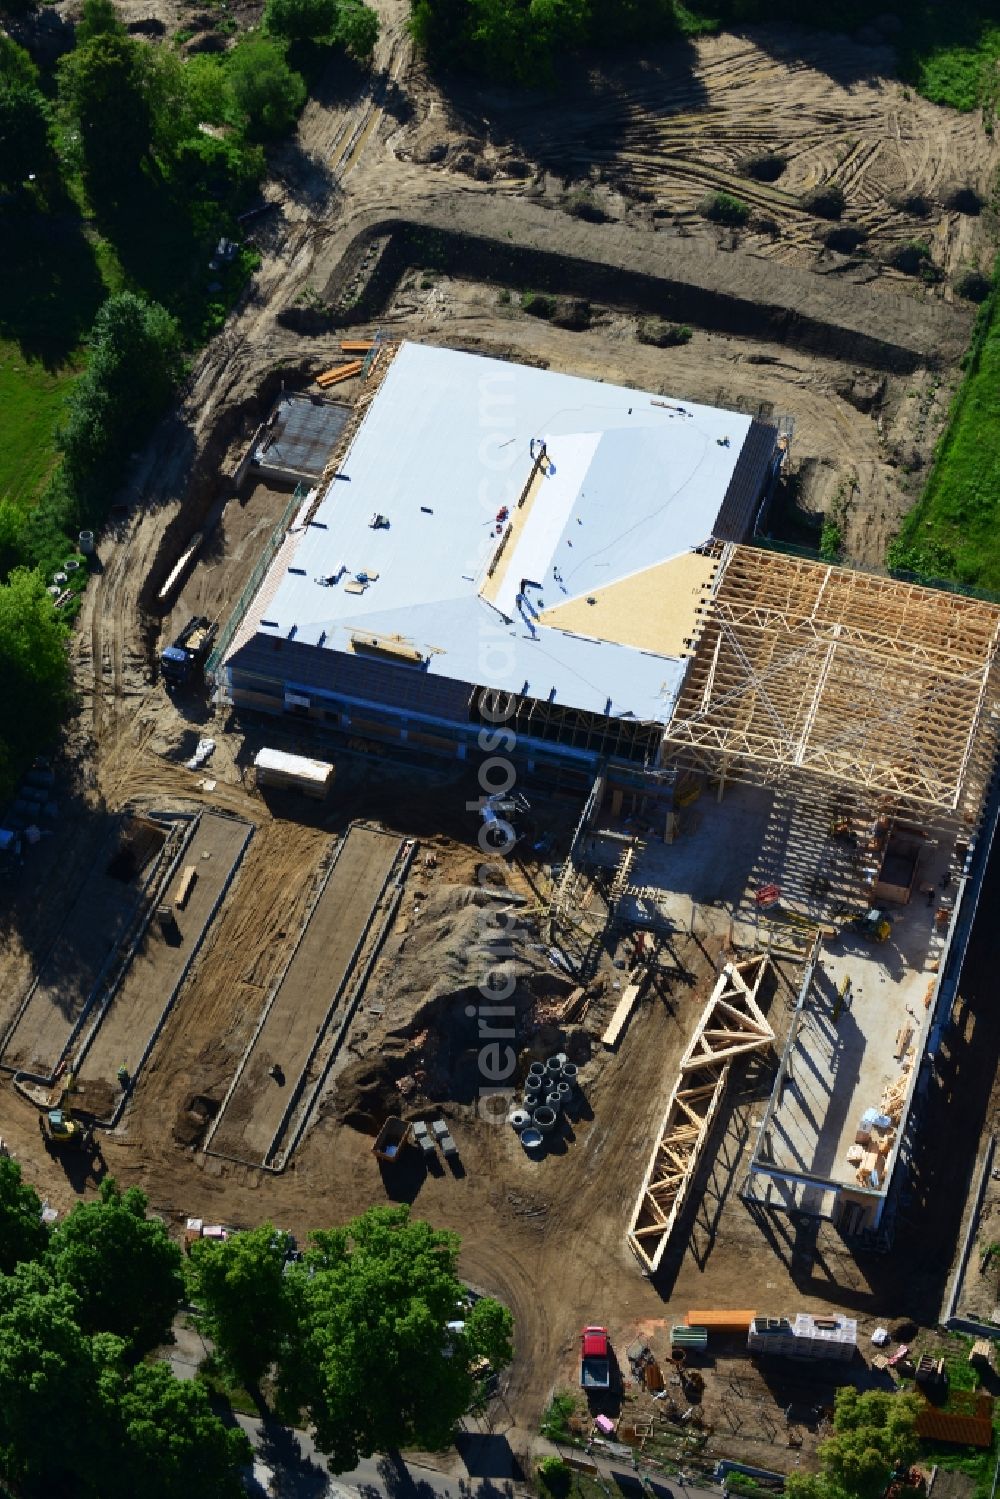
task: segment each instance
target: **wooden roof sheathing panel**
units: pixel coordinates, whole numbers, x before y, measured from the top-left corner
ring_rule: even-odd
[[[745,546],[727,548],[701,637],[665,737],[667,751],[740,778],[771,780],[795,772],[818,775],[856,791],[884,797],[918,818],[958,820],[976,823],[995,755],[995,716],[1000,708],[996,665],[1000,608],[981,600]]]
[[[548,608],[539,615],[539,622],[551,627],[649,651],[679,656],[690,653],[701,626],[700,607],[704,605],[718,566],[717,557],[691,551],[594,590],[591,594],[575,598]]]

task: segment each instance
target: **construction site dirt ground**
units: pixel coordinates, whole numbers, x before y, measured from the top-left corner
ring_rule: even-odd
[[[746,1306],[749,1286],[768,1312],[845,1308],[861,1317],[936,1319],[980,1128],[1000,1119],[994,1075],[1000,1028],[986,931],[974,938],[956,1020],[941,1048],[894,1253],[856,1257],[833,1230],[751,1218],[737,1195],[749,1140],[769,1087],[766,1063],[736,1074],[673,1258],[656,1284],[642,1279],[623,1239],[652,1139],[722,953],[716,940],[679,937],[676,952],[691,979],[642,1004],[615,1055],[596,1047],[582,1070],[586,1107],[559,1149],[531,1162],[510,1130],[445,1099],[440,1106],[459,1147],[461,1170],[380,1172],[368,1134],[339,1121],[334,1092],[280,1176],[206,1155],[198,1148],[301,931],[330,840],[358,818],[420,843],[399,922],[413,921],[413,893],[476,885],[480,868],[474,782],[449,767],[416,767],[335,748],[337,783],[328,806],[255,793],[248,770],[256,746],[310,747],[301,725],[237,724],[202,696],[170,700],[156,679],[155,656],[190,612],[225,620],[286,497],[259,487],[233,502],[228,479],[265,407],[264,384],[305,382],[335,360],[340,334],[298,335],[276,317],[325,287],[364,215],[468,198],[498,245],[515,232],[519,200],[540,202],[570,226],[565,194],[587,186],[603,212],[654,237],[695,235],[747,266],[762,259],[915,299],[952,303],[951,281],[964,265],[987,264],[993,221],[942,206],[952,185],[987,190],[1000,149],[978,118],[937,111],[899,86],[887,47],[761,31],[698,42],[633,68],[568,83],[566,95],[530,108],[499,91],[447,97],[413,58],[403,0],[385,0],[373,78],[310,100],[293,146],[278,149],[256,237],[263,264],[223,333],[197,358],[181,404],[132,466],[117,534],[105,534],[72,647],[79,710],[58,760],[58,823],[3,892],[0,987],[6,1006],[24,997],[127,806],[161,810],[215,807],[252,823],[255,835],[116,1130],[102,1140],[107,1167],[124,1185],[140,1184],[175,1226],[188,1214],[244,1226],[269,1219],[301,1235],[392,1199],[461,1234],[463,1274],[512,1306],[518,1353],[506,1393],[511,1445],[522,1451],[554,1387],[572,1383],[579,1327],[606,1321],[620,1346],[645,1328],[656,1348],[690,1305]],[[692,398],[794,416],[798,501],[837,520],[850,558],[877,563],[929,460],[960,371],[927,348],[927,365],[903,376],[694,324],[689,343],[664,350],[637,341],[638,315],[598,306],[579,332],[531,318],[496,288],[415,267],[407,272],[383,315],[387,330]],[[820,249],[825,224],[801,208],[801,192],[828,177],[843,185],[848,212],[878,245],[926,236],[945,279],[933,286]],[[739,177],[759,216],[744,235],[706,228],[694,210],[705,191],[728,186],[746,153],[766,148],[787,154],[786,180],[759,192]],[[2,1135],[43,1194],[60,1210],[73,1204],[75,1185],[41,1148],[34,1109],[2,1084]],[[150,592],[222,498],[222,518],[166,620],[150,607]],[[550,860],[566,847],[580,801],[528,792],[538,835],[551,834]],[[596,1037],[614,1007],[617,952],[605,954],[585,1028]],[[549,894],[544,866],[528,856],[506,875],[529,909]],[[734,1451],[717,1381],[709,1368],[706,1401],[716,1450]],[[746,1457],[807,1462],[814,1430],[799,1450],[744,1434]],[[203,733],[217,742],[212,760],[196,774],[182,763]],[[366,1020],[353,1035],[358,1062],[378,1027]],[[181,14],[155,0],[169,30]],[[995,875],[982,909],[999,896]]]

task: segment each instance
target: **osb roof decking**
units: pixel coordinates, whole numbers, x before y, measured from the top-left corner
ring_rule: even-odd
[[[977,822],[993,763],[998,690],[996,666],[1000,608],[975,599],[744,546],[727,547],[701,636],[665,737],[666,752],[738,778],[770,781],[797,772],[821,776],[859,795],[886,799],[896,810],[927,820]]]

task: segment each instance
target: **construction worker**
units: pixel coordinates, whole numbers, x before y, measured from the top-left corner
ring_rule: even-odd
[[[130,1073],[124,1060],[117,1070],[117,1080],[123,1092],[128,1088],[130,1081]]]

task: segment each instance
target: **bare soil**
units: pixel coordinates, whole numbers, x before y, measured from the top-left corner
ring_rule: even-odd
[[[446,96],[413,59],[404,0],[379,0],[383,26],[372,79],[335,77],[306,107],[295,142],[278,150],[255,230],[263,265],[223,333],[198,358],[180,407],[136,461],[123,494],[127,517],[103,540],[72,651],[80,709],[59,762],[60,821],[7,894],[0,955],[0,990],[8,1007],[21,1003],[125,808],[214,806],[246,819],[256,829],[234,883],[166,1022],[119,1128],[103,1142],[107,1166],[122,1182],[143,1184],[158,1212],[248,1224],[269,1218],[300,1234],[388,1198],[462,1233],[464,1274],[514,1309],[519,1353],[507,1391],[512,1446],[522,1450],[553,1387],[571,1381],[579,1326],[605,1320],[622,1348],[640,1331],[659,1341],[690,1305],[746,1305],[787,1312],[849,1305],[864,1318],[904,1313],[934,1318],[965,1188],[942,1144],[958,1116],[972,1139],[986,1107],[996,1050],[986,963],[962,1000],[976,1020],[948,1039],[914,1185],[914,1233],[902,1237],[891,1260],[854,1258],[831,1230],[810,1238],[776,1219],[765,1234],[738,1199],[741,1163],[769,1085],[766,1071],[738,1077],[705,1164],[682,1252],[657,1285],[641,1278],[623,1240],[653,1132],[722,952],[684,937],[675,953],[690,982],[667,985],[639,1009],[617,1055],[596,1045],[623,974],[606,951],[582,1031],[568,1038],[585,1058],[583,1107],[556,1149],[532,1162],[509,1127],[479,1117],[467,1085],[475,1038],[441,1019],[467,1020],[460,997],[474,977],[452,891],[477,885],[480,855],[466,778],[458,768],[412,768],[338,749],[334,798],[321,809],[255,793],[247,769],[260,743],[306,748],[315,741],[294,725],[239,724],[197,696],[170,701],[157,680],[155,655],[192,611],[225,619],[285,498],[260,487],[234,501],[228,478],[281,381],[304,383],[339,351],[339,333],[305,336],[279,325],[276,315],[326,287],[366,225],[461,210],[499,243],[546,208],[546,237],[581,244],[578,191],[660,258],[675,244],[751,287],[803,275],[803,313],[883,296],[886,321],[917,320],[929,330],[925,361],[903,374],[772,337],[694,326],[689,344],[662,350],[637,341],[638,314],[596,299],[578,332],[530,318],[483,281],[408,269],[382,316],[388,330],[725,405],[792,416],[799,505],[838,520],[851,558],[877,564],[941,432],[969,314],[953,307],[949,281],[964,264],[987,264],[992,221],[943,208],[951,185],[988,186],[1000,148],[975,116],[955,116],[906,96],[883,49],[764,32],[721,38],[569,83],[559,98],[524,103],[500,92]],[[286,1171],[278,1176],[204,1154],[199,1148],[301,931],[331,840],[359,817],[420,843],[395,931],[352,1031],[349,1058]],[[819,246],[827,224],[803,208],[803,192],[830,179],[844,187],[847,218],[865,228],[874,247],[927,237],[944,279],[931,287]],[[528,857],[506,872],[525,922],[521,1059],[558,1041],[541,979],[559,979],[532,924],[549,891],[546,867]],[[460,1147],[461,1168],[379,1170],[367,1130],[387,1102],[414,1113],[443,1112]],[[88,1183],[43,1153],[33,1108],[5,1085],[0,1095],[3,1135],[53,1205],[65,1209]],[[721,1362],[705,1396],[715,1444],[778,1461],[768,1429],[728,1433],[723,1395],[736,1375]],[[175,608],[164,620],[152,601],[183,545],[222,504],[221,517]],[[708,229],[694,211],[704,192],[724,188],[745,196],[757,215],[746,233]],[[531,816],[561,850],[580,808],[574,800],[535,796]],[[750,182],[739,164],[764,149],[789,161],[775,184]],[[136,0],[135,16],[178,30],[186,13],[163,0]],[[193,774],[182,763],[206,731],[218,745],[208,766]],[[784,1396],[751,1386],[735,1397],[755,1414]],[[899,194],[928,198],[925,218],[893,205]]]

